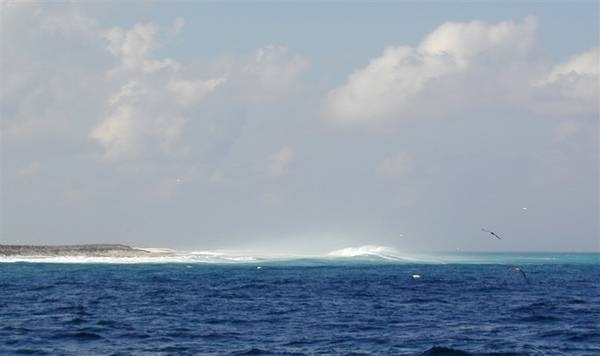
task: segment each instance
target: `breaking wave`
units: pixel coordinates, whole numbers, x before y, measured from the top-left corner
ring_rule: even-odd
[[[366,246],[344,248],[330,252],[327,256],[331,258],[352,259],[383,260],[387,261],[408,262],[431,262],[429,259],[421,257],[422,258],[410,255],[402,254],[397,250],[391,247],[370,245],[364,245]]]
[[[188,264],[195,263],[218,263],[222,264],[233,263],[251,263],[260,261],[263,259],[253,256],[235,255],[231,255],[219,252],[193,252],[176,251],[171,254],[173,255],[163,256],[133,257],[111,257],[87,256],[83,255],[79,256],[4,256],[0,257],[0,263],[22,262],[39,263],[68,263],[81,264],[85,263],[100,264],[108,263],[121,264],[139,264],[174,263],[184,263]]]
[[[13,263],[20,262],[37,263],[82,264],[86,263],[97,264],[159,264],[164,263],[201,264],[287,264],[319,265],[359,263],[436,264],[559,264],[563,263],[572,264],[600,264],[600,254],[594,253],[573,253],[569,254],[543,253],[451,253],[426,254],[405,253],[391,247],[372,245],[348,247],[332,251],[326,254],[314,255],[268,254],[239,251],[218,250],[212,251],[179,251],[163,248],[135,248],[155,254],[154,256],[132,257],[105,257],[87,255],[51,256],[0,256],[0,263]]]
[[[195,263],[231,264],[274,263],[322,263],[373,262],[423,263],[436,262],[429,259],[406,255],[391,247],[367,245],[358,247],[350,247],[332,251],[324,255],[277,255],[224,251],[179,251],[163,248],[136,248],[148,252],[155,253],[155,256],[132,257],[112,257],[84,255],[70,256],[0,256],[0,263],[20,262],[47,263],[116,263],[123,264],[140,263],[144,264],[153,263],[184,263],[188,264]]]

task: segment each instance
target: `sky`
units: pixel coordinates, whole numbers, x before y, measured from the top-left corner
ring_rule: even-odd
[[[231,249],[293,254],[325,252],[353,246],[387,246],[403,251],[600,251],[599,43],[600,39],[599,2],[297,2],[19,2],[2,0],[0,30],[0,97],[1,181],[0,244],[122,243],[137,246],[198,250]],[[485,233],[482,227],[499,233],[501,241]]]

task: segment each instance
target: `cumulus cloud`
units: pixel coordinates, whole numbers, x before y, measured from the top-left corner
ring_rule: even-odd
[[[172,80],[168,83],[167,88],[175,97],[181,105],[186,106],[192,105],[200,99],[216,89],[219,86],[223,84],[226,80],[225,78],[214,78],[216,79],[202,80]]]
[[[365,68],[355,71],[349,78],[345,85],[330,92],[325,101],[324,115],[342,125],[376,124],[391,118],[405,115],[414,111],[414,105],[421,95],[437,78],[467,71],[478,57],[510,53],[514,51],[524,51],[532,44],[537,21],[530,17],[520,23],[509,21],[491,25],[478,21],[466,23],[449,23],[443,24],[425,38],[417,48],[403,46],[386,48],[381,56],[373,59]]]
[[[596,47],[586,52],[574,56],[564,63],[556,65],[550,73],[548,77],[548,81],[555,81],[566,75],[596,75],[600,74],[599,60],[600,56],[600,48]]]
[[[286,168],[293,158],[294,154],[292,149],[288,146],[284,146],[276,153],[272,156],[270,160],[269,171],[270,174],[275,177],[283,175],[285,172]]]
[[[159,52],[165,43],[185,30],[185,19],[178,17],[167,27],[148,22],[134,24],[129,27],[101,26],[99,21],[87,15],[86,6],[73,3],[52,6],[40,3],[10,2],[2,6],[2,59],[1,132],[4,142],[50,142],[49,138],[71,142],[79,151],[98,146],[103,156],[111,160],[140,158],[146,155],[180,154],[194,147],[208,147],[215,138],[211,132],[198,133],[206,143],[183,142],[181,136],[186,128],[212,127],[218,119],[213,113],[222,111],[219,105],[231,107],[281,99],[295,88],[299,77],[309,67],[305,57],[292,53],[286,46],[265,46],[248,55],[230,56],[223,63],[208,62],[215,65],[183,63]],[[207,98],[218,90],[226,100],[208,102]],[[205,124],[189,125],[193,116]],[[208,110],[201,112],[204,104]]]
[[[594,98],[598,97],[598,49],[593,49],[551,69],[544,80],[535,83],[534,78],[539,75],[538,66],[528,57],[535,40],[537,21],[535,17],[527,17],[522,22],[508,21],[492,24],[476,21],[463,23],[451,22],[443,24],[424,38],[417,47],[400,46],[386,48],[380,56],[372,59],[368,65],[350,75],[346,84],[329,92],[324,101],[322,116],[340,125],[377,125],[383,122],[421,116],[442,115],[452,111],[465,110],[485,104],[524,106],[528,110],[548,106],[546,111],[588,112],[597,109]],[[562,102],[556,106],[556,98],[560,98]],[[572,104],[564,108],[565,101]]]
[[[170,104],[167,98],[158,99],[163,96],[156,89],[137,82],[133,81],[124,85],[115,96],[110,99],[108,111],[99,124],[90,132],[90,137],[100,143],[104,149],[105,157],[111,159],[124,159],[135,158],[146,152],[156,153],[157,149],[161,152],[171,152],[176,141],[186,120],[179,108]]]
[[[107,41],[107,47],[111,54],[120,60],[123,69],[142,70],[146,72],[155,72],[164,69],[179,70],[180,64],[176,61],[170,58],[166,58],[159,60],[149,58],[149,54],[159,46],[158,37],[160,29],[155,24],[137,24],[127,31],[119,27],[114,27],[108,30],[102,31],[102,35]]]
[[[160,83],[132,81],[125,84],[110,98],[106,115],[102,117],[101,122],[90,132],[90,137],[99,143],[104,149],[106,158],[113,159],[129,159],[138,157],[145,153],[173,153],[174,147],[183,127],[187,121],[187,110],[200,99],[208,95],[217,88],[222,81],[218,79],[210,79],[205,81],[197,80],[186,86],[179,80],[168,81],[166,91]]]
[[[402,176],[408,173],[412,170],[413,164],[413,159],[408,153],[404,152],[400,152],[400,153],[390,156],[384,158],[380,163],[377,168],[377,175],[384,177],[397,177]]]
[[[581,114],[598,112],[600,89],[600,48],[595,47],[587,51],[576,55],[562,63],[555,65],[543,78],[533,85],[532,104],[534,110],[545,113],[556,114]]]
[[[173,153],[178,139],[188,119],[189,113],[201,100],[219,88],[225,86],[229,89],[228,96],[249,100],[262,100],[279,97],[290,89],[298,75],[307,68],[307,62],[301,57],[290,54],[287,48],[282,46],[269,46],[260,49],[250,58],[235,59],[225,66],[212,71],[220,74],[213,77],[199,79],[189,78],[183,65],[171,58],[153,58],[152,54],[160,45],[159,41],[161,29],[153,24],[136,24],[131,29],[114,28],[103,32],[103,37],[106,41],[108,51],[119,60],[116,66],[107,72],[110,79],[118,82],[129,81],[121,85],[109,101],[109,106],[101,121],[90,134],[90,137],[102,145],[105,151],[105,157],[111,159],[129,159],[138,157],[145,152]],[[178,18],[167,32],[173,36],[184,27],[184,19]]]
[[[118,86],[108,101],[106,112],[88,136],[103,147],[105,157],[112,160],[137,158],[145,153],[156,154],[175,153],[176,143],[185,124],[191,108],[225,82],[225,78],[191,79],[183,79],[178,76],[181,67],[179,63],[169,58],[161,59],[153,59],[149,57],[152,51],[158,47],[159,28],[151,24],[138,24],[127,30],[116,27],[102,33],[107,42],[107,50],[121,61],[116,66],[108,71],[109,77]],[[162,69],[171,69],[162,73]]]
[[[527,51],[533,43],[537,24],[536,17],[527,17],[520,23],[512,21],[506,21],[491,25],[478,21],[474,21],[466,23],[450,22],[443,24],[425,38],[418,47],[419,52],[427,55],[448,54],[456,66],[463,68],[468,67],[475,57],[491,52],[497,55],[503,53],[511,53],[515,51]]]

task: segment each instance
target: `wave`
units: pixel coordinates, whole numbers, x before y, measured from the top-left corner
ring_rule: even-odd
[[[366,246],[354,247],[349,247],[333,251],[326,255],[331,258],[350,259],[377,260],[403,262],[418,262],[425,263],[432,262],[432,258],[418,257],[414,255],[402,254],[396,249],[387,246],[365,245]]]
[[[84,255],[66,256],[26,256],[16,255],[12,256],[0,255],[0,263],[12,263],[21,262],[36,263],[83,264],[87,263],[96,264],[159,264],[164,263],[199,264],[291,264],[316,265],[358,263],[447,264],[547,264],[558,263],[581,264],[600,264],[599,254],[572,254],[515,253],[511,254],[503,253],[467,253],[425,254],[405,253],[391,247],[374,245],[365,245],[354,247],[347,247],[319,255],[262,254],[243,251],[216,250],[212,251],[180,251],[164,248],[135,248],[152,253],[148,256],[128,257],[115,257]]]
[[[20,262],[37,263],[77,264],[154,264],[177,263],[189,264],[198,263],[220,263],[224,264],[231,263],[251,263],[260,261],[260,259],[252,256],[232,256],[188,253],[184,252],[178,252],[171,256],[157,257],[107,257],[85,256],[28,256],[0,257],[0,263],[16,263]]]
[[[398,259],[402,257],[398,255],[398,250],[389,247],[383,246],[365,245],[367,246],[355,247],[350,247],[337,250],[328,253],[328,256],[335,257],[347,258],[358,257],[375,257],[385,259]]]
[[[318,264],[358,262],[404,262],[423,263],[432,262],[430,260],[402,254],[391,247],[368,245],[358,247],[348,247],[343,249],[332,251],[324,255],[286,255],[245,253],[220,250],[212,251],[179,251],[163,248],[135,248],[137,249],[160,254],[153,256],[131,257],[116,257],[81,255],[67,256],[0,256],[0,263],[28,262],[33,263],[72,263],[76,264],[89,263],[101,264],[106,263],[128,264],[139,263],[143,264],[162,263],[180,263],[191,264],[198,263],[231,264],[285,263]]]

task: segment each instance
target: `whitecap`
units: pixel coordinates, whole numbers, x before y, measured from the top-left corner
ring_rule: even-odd
[[[331,258],[354,259],[377,259],[390,261],[407,262],[416,262],[423,263],[432,262],[431,259],[421,256],[411,255],[403,253],[392,247],[372,245],[363,245],[365,246],[353,247],[349,247],[329,252],[327,256]]]

